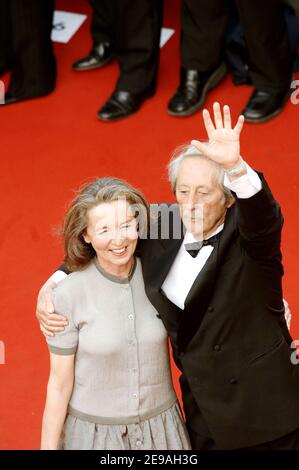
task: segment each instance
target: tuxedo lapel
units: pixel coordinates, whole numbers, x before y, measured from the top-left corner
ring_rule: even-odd
[[[157,284],[160,289],[174,261],[182,243],[182,240],[177,239],[174,240],[161,241],[162,248],[160,256],[160,261],[159,272],[157,278]]]
[[[233,207],[227,211],[224,227],[219,240],[203,268],[195,280],[185,301],[185,308],[181,317],[178,335],[178,342],[180,350],[184,350],[199,328],[212,297],[214,287],[217,277],[218,270],[223,258],[227,253],[228,247],[234,237],[234,233],[236,233],[236,226],[234,221],[235,207]]]
[[[163,234],[163,228],[161,228],[160,237],[162,237],[158,240],[159,246],[158,252],[157,267],[155,274],[154,284],[159,291],[173,263],[181,245],[183,241],[185,233],[185,229],[181,220],[179,210],[179,208],[176,204],[172,209],[172,211],[169,215],[169,225],[167,230]],[[174,227],[179,227],[178,234],[174,235]]]
[[[161,289],[161,287],[177,253],[182,242],[182,240],[177,239],[175,240],[167,240],[167,248],[165,243],[161,243],[161,240],[157,240],[150,242],[149,250],[146,250],[146,245],[144,245],[142,256],[142,266],[146,292],[148,297],[158,312],[166,329],[170,335],[173,347],[177,348],[177,335],[178,327],[182,311],[165,296]]]
[[[161,288],[178,252],[184,238],[185,230],[182,223],[179,212],[179,207],[176,205],[172,205],[172,210],[167,212],[169,218],[169,222],[164,229],[160,218],[157,222],[158,226],[157,230],[152,230],[159,237],[145,241],[139,245],[142,261],[142,265],[146,291],[149,298],[159,313],[168,331],[177,331],[178,327],[179,317],[181,316],[182,310],[172,303],[163,293]],[[174,234],[175,230],[172,227],[176,227],[178,233]]]

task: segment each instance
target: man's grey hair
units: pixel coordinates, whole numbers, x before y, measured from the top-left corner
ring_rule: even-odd
[[[169,162],[167,167],[168,171],[168,175],[169,181],[171,185],[173,193],[177,192],[176,191],[176,185],[180,167],[182,162],[187,158],[200,158],[208,161],[215,167],[216,171],[216,175],[218,174],[217,182],[219,183],[220,187],[223,192],[226,199],[227,200],[234,196],[228,188],[224,186],[224,169],[217,163],[207,157],[198,149],[194,145],[188,144],[183,144],[175,149]]]

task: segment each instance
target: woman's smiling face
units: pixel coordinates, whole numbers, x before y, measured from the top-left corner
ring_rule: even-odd
[[[101,203],[90,209],[87,213],[88,225],[84,237],[85,243],[91,243],[96,253],[99,262],[103,269],[112,274],[119,276],[126,276],[129,272],[133,262],[133,256],[136,248],[138,236],[137,226],[137,222],[132,212],[130,204],[125,199],[121,198],[115,201]]]

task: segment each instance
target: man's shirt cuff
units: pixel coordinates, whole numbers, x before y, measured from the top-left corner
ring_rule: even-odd
[[[49,280],[50,280],[56,283],[57,284],[68,276],[67,275],[64,271],[58,270],[51,276]]]
[[[242,199],[246,199],[251,197],[258,193],[262,188],[262,183],[258,174],[244,161],[246,167],[247,173],[239,178],[234,180],[235,181],[230,181],[227,175],[225,173],[224,180],[224,185],[229,189],[235,193],[238,198]]]

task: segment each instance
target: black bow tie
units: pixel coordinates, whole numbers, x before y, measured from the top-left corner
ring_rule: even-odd
[[[205,240],[200,241],[192,243],[188,243],[184,245],[187,252],[194,258],[195,258],[203,246],[211,245],[215,245],[218,241],[220,237],[221,232],[220,232],[215,235]]]

